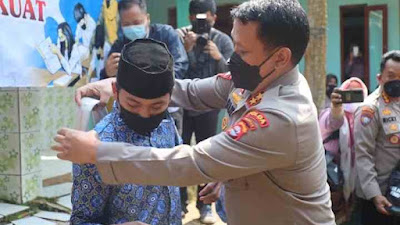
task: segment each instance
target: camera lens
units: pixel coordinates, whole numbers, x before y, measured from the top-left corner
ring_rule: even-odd
[[[204,35],[199,35],[197,39],[196,43],[198,46],[202,46],[203,47],[207,45],[208,41],[208,35],[206,34],[202,34]]]

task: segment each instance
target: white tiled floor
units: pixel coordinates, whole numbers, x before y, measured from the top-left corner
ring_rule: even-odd
[[[29,217],[18,220],[12,221],[12,224],[17,225],[56,225],[56,223],[52,222],[36,217]]]
[[[39,218],[51,220],[55,221],[68,222],[70,218],[70,215],[65,213],[60,213],[44,211],[42,211],[38,213],[33,216],[38,217],[40,217]]]
[[[0,203],[0,215],[5,216],[7,216],[15,214],[19,212],[25,211],[26,210],[30,208],[26,206],[24,206],[16,205],[4,203]]]
[[[64,175],[68,173],[72,173],[72,163],[68,161],[64,161],[57,158],[57,153],[53,151],[45,149],[41,153],[41,169],[42,173],[41,175],[43,179],[44,180],[50,178],[59,176]]]
[[[57,200],[57,203],[72,210],[71,195],[66,196],[62,197]]]
[[[71,193],[72,183],[68,182],[70,183],[66,183],[49,186],[47,187],[43,187],[41,192],[40,197],[53,198],[55,198],[68,195]]]

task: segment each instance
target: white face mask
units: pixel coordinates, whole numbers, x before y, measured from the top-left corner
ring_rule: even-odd
[[[346,103],[348,104],[343,104],[343,108],[345,112],[346,110],[346,112],[354,114],[354,113],[357,109],[362,103]]]
[[[137,39],[145,38],[147,35],[146,25],[142,24],[143,25],[138,25],[126,26],[122,27],[123,32],[125,36],[126,37],[132,41],[133,41]]]

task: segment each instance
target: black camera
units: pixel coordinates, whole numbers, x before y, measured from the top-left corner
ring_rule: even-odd
[[[197,38],[196,44],[201,47],[202,47],[206,46],[210,37],[211,26],[207,20],[206,21],[207,15],[205,14],[198,14],[196,15],[196,19],[193,23],[193,26],[192,31],[197,34],[198,37]]]

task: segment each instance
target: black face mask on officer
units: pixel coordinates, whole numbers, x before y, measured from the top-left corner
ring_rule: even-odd
[[[252,66],[247,63],[235,52],[232,55],[228,63],[228,65],[232,78],[233,83],[236,88],[242,88],[246,90],[252,91],[265,79],[275,72],[275,68],[269,73],[265,77],[261,77],[260,72],[260,68],[280,49],[277,49],[260,64],[255,66]]]
[[[400,80],[391,80],[393,81],[389,81],[384,84],[384,90],[386,94],[390,97],[391,97],[395,98],[400,97]]]

